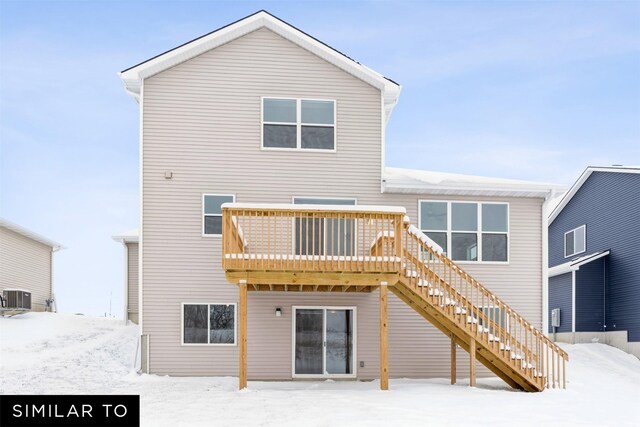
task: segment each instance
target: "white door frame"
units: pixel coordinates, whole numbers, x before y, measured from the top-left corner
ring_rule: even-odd
[[[334,378],[357,378],[357,306],[292,306],[292,353],[291,366],[292,378],[315,378],[319,379]],[[296,326],[296,311],[299,309],[312,309],[323,310],[323,323],[322,327],[323,339],[323,351],[322,355],[323,371],[325,374],[296,374],[295,369]],[[352,310],[353,314],[352,347],[353,354],[352,361],[352,374],[326,374],[326,315],[327,310]]]

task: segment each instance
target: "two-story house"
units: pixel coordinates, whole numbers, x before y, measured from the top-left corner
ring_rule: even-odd
[[[567,356],[540,332],[546,320],[546,200],[562,187],[539,183],[385,167],[385,129],[400,93],[401,86],[267,12],[261,11],[122,71],[121,76],[127,92],[140,104],[140,234],[118,239],[129,245],[128,259],[140,263],[128,289],[138,289],[136,308],[142,335],[142,371],[170,375],[239,375],[242,388],[248,379],[337,378],[380,379],[384,389],[387,376],[420,378],[463,375],[475,379],[476,361],[515,387],[535,391],[558,381]]]
[[[640,238],[640,167],[609,166],[605,167],[588,167],[581,175],[549,217],[549,317],[553,310],[558,310],[556,323],[549,322],[549,332],[554,334],[556,340],[573,343],[597,341],[618,347],[640,357],[640,263],[635,249]]]

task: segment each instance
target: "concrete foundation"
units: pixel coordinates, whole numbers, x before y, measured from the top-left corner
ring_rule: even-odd
[[[640,358],[640,342],[628,342],[628,336],[627,331],[613,331],[609,332],[566,332],[554,334],[550,334],[550,336],[554,341],[568,343],[572,344],[597,342],[609,345],[615,347]]]

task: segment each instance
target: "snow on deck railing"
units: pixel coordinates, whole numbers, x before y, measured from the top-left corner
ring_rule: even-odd
[[[430,238],[414,225],[409,225],[408,232],[416,237],[432,249],[439,254],[444,254],[443,248]]]
[[[406,210],[404,207],[390,206],[364,205],[353,205],[295,204],[275,203],[271,204],[267,203],[224,203],[221,208],[225,209],[248,210],[283,211],[315,211],[338,212],[373,213],[381,213],[406,214]]]
[[[401,241],[381,240],[381,236],[390,236],[402,230],[406,213],[405,207],[379,206],[243,203],[226,203],[222,205],[223,223],[223,266],[226,270],[293,271],[359,271],[392,273],[400,271],[401,253]],[[374,247],[367,244],[371,241],[379,243]]]

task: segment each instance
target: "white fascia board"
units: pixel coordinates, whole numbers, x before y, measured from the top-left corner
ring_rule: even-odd
[[[564,274],[568,273],[573,270],[571,270],[571,262],[565,262],[565,263],[552,267],[548,269],[548,277],[553,277]]]
[[[574,270],[579,270],[579,268],[583,265],[590,263],[594,261],[610,254],[610,250],[607,250],[602,252],[582,257],[578,260],[574,260],[571,265],[571,269]]]
[[[134,229],[112,236],[113,240],[124,244],[129,243],[135,243],[139,242],[139,234],[138,229]]]
[[[376,72],[347,57],[310,36],[264,11],[257,13],[165,53],[124,71],[119,74],[125,85],[126,91],[135,97],[139,95],[142,80],[188,60],[263,27],[268,29],[365,82],[378,89],[383,93],[385,101],[385,113],[387,121],[400,93],[400,86],[392,82]]]
[[[552,267],[548,269],[548,276],[553,277],[564,274],[574,271],[578,271],[580,267],[591,262],[606,256],[610,255],[610,250],[608,250],[597,253],[580,257],[556,266]]]
[[[66,248],[62,245],[39,234],[19,225],[7,220],[0,218],[0,226],[19,234],[24,236],[30,239],[45,245],[51,247],[53,252],[64,249]]]
[[[632,166],[620,166],[598,167],[588,166],[583,172],[578,179],[572,186],[549,216],[548,224],[550,225],[562,211],[590,176],[594,172],[627,173],[636,174],[640,174],[640,167]]]
[[[454,195],[492,196],[517,197],[533,197],[544,198],[553,192],[564,191],[564,187],[548,187],[528,186],[510,185],[480,186],[472,184],[451,186],[452,185],[433,185],[405,184],[397,185],[385,183],[383,193],[433,194]]]

